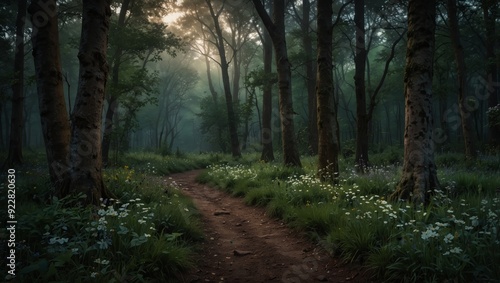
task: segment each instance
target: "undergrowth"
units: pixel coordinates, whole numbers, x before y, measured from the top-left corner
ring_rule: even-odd
[[[270,217],[278,217],[295,229],[305,232],[318,241],[325,249],[349,262],[357,261],[368,268],[376,279],[386,282],[499,282],[500,270],[497,265],[500,260],[500,219],[500,199],[497,192],[500,187],[500,172],[495,164],[496,157],[481,157],[473,164],[465,164],[455,155],[449,154],[438,158],[441,190],[435,191],[430,205],[426,207],[404,202],[388,202],[387,198],[394,190],[400,176],[398,151],[393,149],[372,159],[380,163],[377,167],[373,165],[365,175],[358,174],[342,161],[340,183],[335,185],[321,182],[315,176],[315,161],[311,158],[303,159],[304,169],[294,169],[275,164],[219,165],[210,166],[208,171],[199,176],[199,181],[215,185],[230,193],[243,196],[247,204],[265,207]]]
[[[177,282],[182,273],[194,267],[196,261],[197,243],[202,239],[203,235],[196,210],[191,201],[181,195],[175,186],[167,187],[157,175],[202,167],[209,162],[210,156],[190,160],[168,157],[141,156],[140,154],[131,154],[127,159],[131,163],[119,167],[107,168],[104,172],[105,185],[118,198],[98,207],[83,207],[78,205],[79,195],[59,199],[53,196],[43,158],[29,160],[26,165],[16,170],[17,187],[16,194],[16,274],[14,282]],[[6,203],[6,178],[2,178],[0,202]],[[7,236],[4,229],[1,235],[1,249],[7,248]],[[3,276],[7,275],[6,265],[1,266]],[[168,165],[167,169],[156,169],[164,165]],[[8,275],[4,280],[11,280],[12,276]],[[1,254],[7,254],[5,249]]]

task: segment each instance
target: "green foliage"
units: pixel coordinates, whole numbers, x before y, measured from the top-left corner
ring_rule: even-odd
[[[393,146],[385,149],[382,152],[373,154],[370,155],[370,163],[373,164],[385,166],[390,165],[395,165],[402,164],[403,158],[403,151],[402,149],[398,147]]]
[[[486,113],[488,117],[488,123],[493,126],[500,126],[500,104],[496,105],[496,106],[488,108],[487,112]]]
[[[221,99],[214,101],[211,97],[207,96],[202,99],[200,103],[200,113],[197,114],[201,120],[200,131],[206,137],[206,141],[211,145],[213,150],[224,152],[224,153],[228,152],[230,147],[227,117],[227,108],[224,101]]]
[[[270,77],[267,73],[265,73],[263,68],[259,68],[251,71],[248,74],[245,78],[245,87],[250,88],[254,93],[256,89],[258,89],[263,90],[264,86],[268,85],[272,85],[278,81],[277,73],[272,73]]]
[[[500,186],[500,177],[497,175],[493,175],[489,172],[472,172],[469,170],[460,169],[456,170],[452,169],[444,169],[439,173],[442,185],[448,192],[456,196],[480,194],[483,195],[493,197],[498,193],[497,190]]]
[[[276,192],[273,186],[269,186],[267,187],[260,187],[253,189],[249,190],[245,195],[245,203],[250,205],[263,206],[265,207],[274,197],[275,199]]]
[[[465,162],[465,158],[464,154],[454,153],[449,152],[447,153],[438,154],[435,158],[435,162],[437,167],[439,168],[456,166],[458,164],[462,164]]]
[[[271,217],[281,218],[281,219],[285,218],[285,215],[288,214],[288,210],[290,209],[288,202],[285,198],[272,198],[268,203],[266,208],[267,214]],[[259,203],[259,200],[255,200],[255,202]]]
[[[303,231],[313,231],[321,235],[326,235],[332,227],[337,226],[339,220],[338,209],[330,204],[321,203],[319,204],[311,204],[310,202],[305,204],[305,206],[294,207],[288,210],[286,217],[291,227],[293,227]]]
[[[112,143],[115,150],[115,161],[119,155],[129,150],[130,144],[130,134],[140,127],[137,118],[138,111],[145,106],[149,104],[156,105],[158,101],[157,95],[158,91],[157,87],[158,83],[158,72],[151,72],[146,69],[131,65],[124,67],[121,73],[124,78],[116,85],[110,84],[109,89],[110,96],[118,97],[122,113],[119,121],[115,121],[118,126],[113,128],[111,135]]]
[[[499,171],[480,171],[481,163],[465,172],[465,165],[457,161],[453,166],[439,171],[443,191],[435,190],[430,206],[424,207],[402,202],[389,202],[384,199],[392,192],[400,176],[400,169],[392,165],[372,167],[367,174],[359,175],[352,169],[342,172],[338,185],[319,182],[314,174],[316,166],[306,161],[303,173],[289,172],[287,168],[273,164],[225,165],[211,166],[201,179],[205,182],[222,186],[230,192],[246,184],[251,184],[245,195],[245,203],[265,207],[269,216],[280,218],[290,226],[315,236],[324,248],[348,261],[357,261],[371,269],[376,279],[386,282],[443,282],[449,279],[456,282],[499,281],[500,273],[495,264],[499,261],[500,237],[498,229],[500,222],[500,202],[496,188],[500,187]],[[443,164],[458,157],[451,154],[441,157]],[[380,162],[384,163],[390,159],[382,157]]]
[[[118,198],[100,207],[83,207],[78,205],[81,195],[58,199],[46,193],[49,188],[45,183],[44,169],[38,167],[26,168],[22,172],[23,178],[19,178],[18,186],[24,188],[15,196],[20,204],[17,214],[18,219],[16,244],[18,268],[17,280],[21,282],[67,282],[69,273],[74,282],[87,282],[91,281],[104,282],[164,282],[168,280],[175,281],[176,276],[194,266],[194,246],[203,236],[197,213],[192,202],[181,195],[178,187],[170,186],[166,191],[162,179],[153,176],[157,171],[149,166],[144,170],[139,172],[128,166],[106,169],[103,177],[106,185]],[[6,184],[2,183],[0,187],[3,192]],[[2,194],[1,201],[4,202],[6,194]]]
[[[136,168],[142,172],[147,174],[161,176],[167,175],[173,173],[183,172],[189,170],[206,168],[210,164],[218,162],[223,162],[229,160],[229,157],[223,155],[205,154],[178,154],[162,156],[162,155],[144,151],[142,152],[131,152],[124,155],[118,163],[122,165],[128,165],[132,168]]]

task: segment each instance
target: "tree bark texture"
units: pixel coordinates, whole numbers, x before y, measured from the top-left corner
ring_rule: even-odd
[[[78,91],[72,115],[72,128],[70,159],[71,163],[71,180],[70,193],[84,193],[87,197],[87,203],[98,205],[101,198],[107,198],[111,196],[106,190],[102,178],[101,136],[102,111],[104,102],[108,71],[108,66],[106,58],[111,11],[110,6],[110,0],[83,0],[82,30],[78,57],[80,65]]]
[[[404,83],[405,95],[405,121],[404,144],[404,161],[401,179],[398,184],[396,190],[390,198],[409,200],[415,203],[429,203],[429,196],[433,190],[439,188],[434,157],[434,146],[432,138],[433,121],[432,112],[432,92],[433,62],[435,43],[435,28],[436,4],[435,0],[410,0],[408,7],[408,35]]]
[[[14,82],[12,86],[13,95],[12,98],[12,108],[10,128],[10,139],[8,156],[4,166],[9,167],[20,164],[22,164],[23,160],[22,150],[23,140],[22,138],[23,134],[24,121],[23,117],[24,111],[24,56],[24,31],[27,1],[28,0],[18,0],[18,9],[16,23],[16,38],[15,47],[14,70]]]
[[[36,80],[42,132],[44,139],[51,183],[56,188],[56,192],[67,185],[69,180],[68,175],[68,164],[70,132],[70,125],[65,103],[63,87],[63,78],[61,70],[57,13],[56,1],[52,0],[44,1],[33,0],[28,9],[33,27],[32,41]]]
[[[338,177],[339,167],[338,163],[339,147],[337,136],[338,133],[336,116],[336,110],[334,104],[334,89],[333,76],[332,53],[332,34],[333,26],[332,19],[333,11],[331,1],[327,0],[318,0],[317,5],[318,10],[317,27],[317,31],[318,35],[317,40],[317,91],[317,127],[319,140],[318,141],[318,174],[321,179],[335,181]]]
[[[285,33],[285,23],[284,19],[285,13],[285,0],[277,0],[273,2],[273,14],[274,22],[270,18],[260,0],[253,0],[254,5],[258,13],[271,37],[275,52],[278,76],[279,94],[279,104],[281,124],[282,141],[284,164],[288,166],[302,167],[296,142],[294,124],[294,117],[295,113],[293,107],[291,81],[291,67],[288,57]]]
[[[467,80],[466,67],[463,47],[460,40],[460,35],[457,14],[457,0],[447,0],[447,5],[451,40],[454,52],[457,72],[458,84],[458,96],[459,108],[461,119],[461,125],[465,149],[465,156],[467,160],[473,160],[477,156],[474,146],[474,136],[472,126],[472,113],[466,109],[468,109],[467,102]]]

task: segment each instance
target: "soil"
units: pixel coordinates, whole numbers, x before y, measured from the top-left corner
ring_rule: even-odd
[[[202,250],[196,270],[184,277],[184,282],[307,282],[370,282],[369,276],[359,265],[353,264],[346,265],[309,240],[302,234],[287,227],[279,220],[268,217],[264,208],[248,206],[244,204],[243,199],[233,197],[217,189],[196,182],[195,178],[202,170],[197,170],[176,174],[172,174],[167,182],[175,181],[177,185],[185,195],[191,198],[201,214],[205,236],[202,245]]]

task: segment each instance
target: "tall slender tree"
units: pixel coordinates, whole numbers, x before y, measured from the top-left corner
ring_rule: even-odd
[[[273,142],[272,135],[272,84],[270,80],[265,80],[263,87],[262,112],[262,121],[261,138],[262,150],[260,159],[265,162],[269,162],[274,160]],[[272,77],[272,55],[273,50],[271,38],[268,31],[264,29],[262,38],[263,52],[264,75],[268,78]],[[268,8],[272,10],[272,5],[269,5],[271,1],[267,1]]]
[[[337,137],[338,129],[336,109],[334,103],[334,89],[333,76],[332,53],[332,40],[333,24],[332,19],[333,11],[331,1],[327,0],[317,0],[318,13],[317,24],[317,81],[316,86],[318,111],[317,112],[318,148],[318,174],[321,180],[337,180],[339,169],[338,162],[339,146]]]
[[[18,7],[16,23],[16,38],[15,47],[14,70],[14,82],[12,86],[13,95],[12,98],[12,105],[11,120],[10,135],[9,150],[7,159],[3,165],[9,167],[14,165],[21,164],[23,161],[22,149],[23,141],[22,137],[24,124],[23,118],[24,110],[24,50],[24,31],[27,1],[28,0],[18,0]]]
[[[58,192],[68,185],[68,173],[70,129],[70,125],[65,103],[63,87],[63,76],[61,70],[61,62],[60,58],[57,8],[55,0],[49,0],[45,2],[36,0],[32,0],[28,10],[33,28],[32,41],[35,70],[41,125],[45,146],[51,182]]]
[[[488,107],[494,107],[500,104],[500,91],[493,85],[494,83],[498,84],[498,75],[499,65],[497,57],[498,50],[496,47],[498,43],[498,32],[496,26],[496,22],[499,15],[498,0],[482,0],[482,7],[486,38],[485,42],[486,46],[486,78],[488,82],[487,89],[490,93],[488,100]],[[500,147],[500,125],[489,124],[490,143],[496,147]]]
[[[118,110],[119,101],[118,100],[119,94],[110,93],[107,97],[107,107],[105,119],[105,125],[102,146],[102,151],[101,155],[103,160],[104,165],[107,165],[109,158],[109,152],[111,148],[111,142],[114,124],[115,114]],[[119,81],[120,67],[124,51],[124,46],[119,44],[115,48],[112,58],[111,83],[114,88],[118,90]],[[125,28],[125,22],[127,13],[129,13],[130,0],[123,0],[118,17],[116,28],[117,34],[122,33]]]
[[[280,116],[281,120],[283,155],[285,166],[294,166],[301,167],[300,156],[297,148],[293,121],[295,113],[293,109],[291,75],[291,67],[289,61],[285,33],[285,0],[275,0],[273,3],[273,14],[274,22],[270,17],[262,4],[261,0],[252,0],[257,11],[271,37],[275,53],[278,75]]]
[[[364,0],[355,0],[355,9],[354,20],[356,28],[356,34],[355,46],[356,50],[355,55],[355,75],[354,75],[356,99],[356,117],[357,121],[356,134],[356,146],[355,159],[358,171],[363,172],[368,164],[368,145],[369,141],[368,136],[368,125],[366,109],[366,90],[365,83],[366,61],[367,55],[365,41],[365,4]]]
[[[391,195],[391,199],[399,199],[410,200],[416,203],[428,203],[430,193],[439,186],[434,158],[434,146],[432,136],[433,123],[432,108],[432,91],[433,63],[435,43],[435,34],[436,0],[410,0],[408,6],[408,35],[404,83],[405,95],[405,121],[404,144],[404,159],[402,175],[395,192]]]
[[[293,0],[292,3],[297,21],[300,26],[301,36],[301,40],[303,48],[305,73],[304,78],[307,91],[307,105],[308,125],[307,127],[308,133],[309,153],[313,155],[318,154],[318,139],[317,116],[316,78],[316,68],[317,68],[313,52],[313,43],[311,23],[311,1],[307,0],[302,0],[302,14],[296,8]]]
[[[236,123],[236,116],[234,111],[233,98],[231,92],[231,88],[229,74],[229,64],[226,56],[225,45],[225,41],[220,23],[219,18],[224,8],[225,0],[222,4],[219,9],[215,10],[211,0],[205,0],[207,6],[208,6],[215,30],[215,44],[219,54],[220,60],[219,64],[221,68],[221,71],[227,111],[230,141],[231,145],[231,152],[233,157],[240,157],[241,155]]]
[[[104,164],[107,165],[112,143],[127,147],[129,142],[125,139],[119,140],[120,136],[128,137],[128,133],[124,132],[114,135],[120,122],[124,124],[131,122],[130,108],[121,103],[125,100],[137,100],[136,88],[130,88],[127,84],[127,78],[140,78],[141,74],[148,73],[146,67],[149,62],[160,60],[160,55],[164,50],[172,56],[181,47],[181,40],[171,33],[166,31],[166,25],[161,21],[166,9],[161,0],[122,0],[117,19],[112,18],[109,49],[110,77],[109,90],[106,97],[107,106],[105,120],[105,126],[102,147],[102,156]],[[151,86],[148,82],[154,75],[150,74],[137,81],[144,86]],[[120,121],[119,116],[120,104],[126,112],[124,120]],[[126,125],[121,129],[127,129]]]
[[[460,39],[459,23],[457,13],[457,0],[447,0],[447,6],[451,40],[454,52],[457,73],[458,85],[458,97],[459,109],[461,120],[461,126],[464,142],[466,159],[471,160],[477,156],[474,146],[474,136],[472,128],[472,114],[468,111],[467,98],[467,76],[464,52],[464,49]]]

